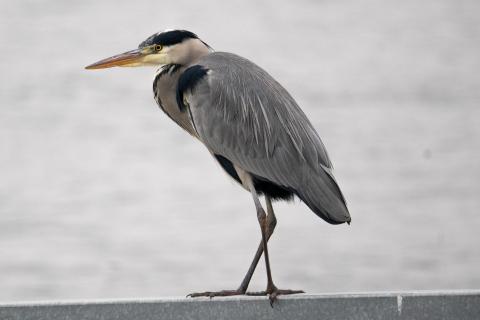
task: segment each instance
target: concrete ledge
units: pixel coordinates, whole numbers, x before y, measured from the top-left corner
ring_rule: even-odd
[[[165,319],[283,319],[369,319],[480,319],[480,290],[466,291],[379,293],[338,294],[324,295],[300,295],[280,297],[272,310],[266,297],[246,297],[216,298],[212,299],[204,298],[189,299],[181,298],[77,302],[47,302],[0,304],[0,320],[55,320],[59,319],[78,320],[92,319],[97,320],[142,320]]]

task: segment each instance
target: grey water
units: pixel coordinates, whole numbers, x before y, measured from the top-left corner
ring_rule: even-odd
[[[346,197],[353,220],[351,225],[331,226],[319,219],[301,202],[275,204],[279,224],[270,242],[273,277],[279,287],[304,290],[311,293],[431,289],[480,288],[480,1],[470,0],[263,1],[92,1],[0,1],[0,301],[182,296],[193,291],[237,288],[261,239],[251,196],[228,179],[203,146],[176,127],[155,105],[151,88],[154,70],[149,68],[85,71],[83,67],[99,59],[132,49],[152,33],[168,28],[190,29],[217,50],[235,52],[261,65],[291,92],[319,132],[335,165],[335,175]],[[249,289],[262,290],[266,283],[264,264],[260,264]]]

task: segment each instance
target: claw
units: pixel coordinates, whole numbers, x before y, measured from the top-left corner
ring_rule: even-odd
[[[306,293],[302,290],[301,290],[279,289],[275,287],[263,291],[257,292],[247,292],[246,295],[253,296],[268,296],[269,298],[270,306],[273,308],[274,303],[277,299],[279,295],[286,295],[295,294]]]
[[[269,299],[271,308],[273,308],[273,305],[276,299],[277,295],[274,293],[273,293],[269,295]]]
[[[195,298],[198,297],[209,297],[210,299],[217,296],[227,296],[242,295],[246,293],[240,290],[236,289],[237,290],[230,290],[212,291],[208,291],[196,293],[191,293],[186,296],[187,297]]]

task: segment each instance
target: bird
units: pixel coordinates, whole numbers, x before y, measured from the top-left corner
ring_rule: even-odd
[[[271,306],[279,295],[303,293],[303,290],[279,289],[273,281],[267,243],[274,231],[277,221],[272,205],[273,201],[300,199],[318,216],[330,224],[351,223],[351,217],[344,197],[333,174],[333,167],[324,145],[313,125],[288,91],[267,72],[249,60],[233,53],[216,51],[191,31],[176,29],[155,33],[142,42],[137,48],[90,64],[86,69],[101,69],[113,67],[129,67],[152,66],[157,68],[153,84],[154,99],[162,111],[178,125],[205,146],[224,171],[245,190],[251,194],[261,234],[261,240],[252,262],[239,287],[233,290],[210,291],[191,293],[189,297],[208,297],[242,295],[268,295]],[[248,285],[263,253],[266,267],[267,285],[264,291],[247,293]],[[265,209],[260,200],[263,195],[265,202]]]

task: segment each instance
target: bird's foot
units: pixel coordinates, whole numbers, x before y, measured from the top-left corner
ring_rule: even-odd
[[[196,297],[210,297],[208,298],[219,297],[231,296],[240,295],[244,295],[245,293],[246,292],[239,289],[235,289],[237,290],[230,290],[212,291],[208,291],[188,294],[187,297],[195,298]]]
[[[278,289],[278,288],[273,285],[267,288],[267,290],[258,292],[247,292],[246,295],[253,296],[263,296],[268,295],[271,307],[273,307],[273,303],[276,301],[278,296],[281,295],[286,295],[295,294],[306,293],[302,290]]]

